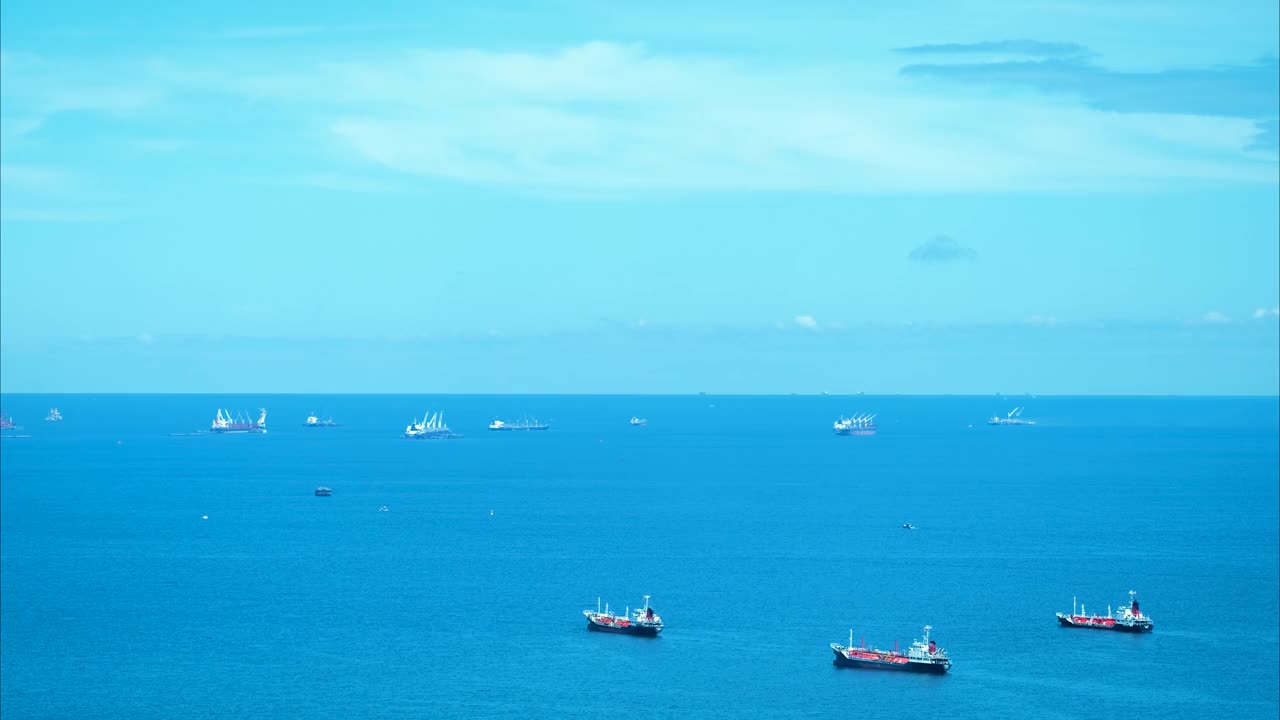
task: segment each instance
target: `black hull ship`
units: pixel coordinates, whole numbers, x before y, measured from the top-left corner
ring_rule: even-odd
[[[1060,613],[1055,614],[1060,625],[1066,627],[1108,630],[1133,633],[1145,633],[1153,631],[1154,624],[1151,618],[1141,613],[1135,591],[1130,591],[1130,606],[1118,608],[1113,614],[1109,606],[1107,615],[1088,615],[1081,604],[1078,611],[1074,597],[1072,614]]]
[[[637,636],[656,637],[663,629],[663,623],[660,617],[649,604],[650,595],[644,595],[644,607],[631,612],[629,608],[620,615],[610,613],[607,603],[601,612],[599,600],[595,611],[584,609],[583,613],[587,620],[587,629],[591,631],[623,634]]]
[[[929,636],[931,626],[924,626],[924,640],[915,640],[905,653],[870,648],[853,646],[853,634],[851,629],[848,645],[829,644],[834,653],[833,664],[838,667],[898,671],[933,674],[944,674],[950,669],[951,663],[944,650],[938,647]]]

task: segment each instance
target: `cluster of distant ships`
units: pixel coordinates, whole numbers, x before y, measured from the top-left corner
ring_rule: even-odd
[[[867,646],[864,639],[855,647],[852,628],[847,643],[829,643],[834,655],[833,664],[838,667],[903,671],[920,673],[943,674],[951,670],[952,662],[947,653],[930,635],[933,627],[924,625],[922,639],[916,639],[902,652],[895,644],[893,651]],[[1150,617],[1141,613],[1135,591],[1129,591],[1129,604],[1112,612],[1110,606],[1106,615],[1087,614],[1083,606],[1074,599],[1071,613],[1055,613],[1060,625],[1066,627],[1099,629],[1135,633],[1152,632],[1154,624]],[[588,630],[646,637],[657,637],[664,629],[664,623],[650,603],[650,596],[645,594],[643,607],[633,611],[628,607],[621,615],[611,612],[607,603],[602,610],[599,598],[595,610],[584,609]]]

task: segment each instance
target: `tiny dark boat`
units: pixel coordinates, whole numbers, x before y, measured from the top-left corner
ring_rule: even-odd
[[[650,595],[644,595],[644,607],[633,612],[628,609],[621,615],[612,614],[606,606],[601,612],[599,598],[596,611],[586,610],[582,611],[587,619],[587,630],[642,636],[656,637],[663,629],[663,623],[660,617],[649,604]]]
[[[325,497],[331,496],[332,492],[330,488],[321,486],[316,488],[314,493],[316,496]]]

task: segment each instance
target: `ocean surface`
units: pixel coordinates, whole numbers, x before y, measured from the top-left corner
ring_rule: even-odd
[[[555,396],[7,396],[2,405],[30,437],[0,440],[0,704],[4,718],[818,718],[920,714],[949,718],[1275,718],[1279,712],[1280,400],[1231,398]],[[909,644],[927,623],[955,665],[942,677],[833,668],[829,643],[854,638],[884,647]],[[1150,636],[1059,628],[1053,616],[1078,598],[1093,613],[1121,604],[1132,588],[1157,626]],[[588,633],[581,612],[601,598],[614,608],[635,607],[649,593],[667,628],[657,640]],[[170,436],[207,427],[217,407],[270,410],[267,435]],[[407,422],[440,409],[460,439],[411,442],[399,438]],[[875,437],[836,437],[829,430],[837,415],[878,412]],[[546,433],[489,433],[486,424],[527,414],[551,423]],[[1034,427],[988,427],[985,419],[1024,404]],[[302,428],[312,409],[343,424],[337,429]],[[53,404],[67,417],[60,425],[42,421]],[[629,427],[632,414],[648,418],[648,427]]]

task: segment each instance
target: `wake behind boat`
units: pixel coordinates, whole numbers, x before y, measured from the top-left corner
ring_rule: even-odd
[[[858,647],[853,647],[853,633],[851,629],[848,645],[830,644],[835,656],[832,663],[838,667],[848,667],[864,669],[878,669],[937,674],[944,674],[950,669],[951,663],[945,651],[937,646],[935,641],[930,639],[931,626],[925,625],[923,640],[915,640],[905,653],[900,653],[896,648],[892,651],[864,647],[865,643]]]
[[[587,628],[592,631],[609,632],[632,635],[655,637],[662,631],[664,626],[660,617],[649,603],[650,595],[644,595],[644,607],[633,612],[627,608],[621,616],[610,612],[607,603],[601,612],[599,597],[595,611],[584,610],[583,614],[587,619]]]

